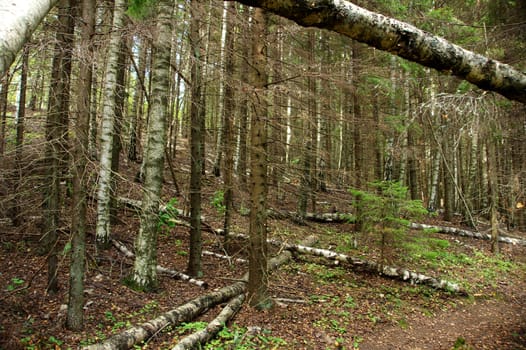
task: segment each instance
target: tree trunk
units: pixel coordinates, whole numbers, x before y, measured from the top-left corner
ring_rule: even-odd
[[[252,46],[252,69],[250,73],[252,88],[252,96],[251,106],[254,112],[252,116],[251,126],[250,169],[250,191],[251,207],[249,229],[250,238],[249,245],[249,269],[248,296],[249,304],[258,308],[267,308],[271,306],[271,301],[268,295],[267,244],[267,216],[266,212],[267,188],[267,98],[266,86],[267,82],[266,65],[266,38],[267,16],[262,9],[256,9],[253,16],[252,33],[253,37]]]
[[[0,28],[0,77],[3,77],[16,57],[19,51],[23,46],[41,21],[57,2],[57,0],[31,0],[27,1],[4,1],[0,2],[0,22],[2,25]]]
[[[12,208],[13,222],[14,226],[19,226],[22,222],[21,203],[19,183],[21,183],[23,176],[22,172],[23,164],[22,155],[23,151],[24,135],[25,123],[26,107],[27,79],[29,64],[29,47],[25,46],[23,50],[21,68],[16,119],[16,129],[15,150],[16,168],[19,173],[20,178],[14,192]]]
[[[144,82],[145,80],[146,62],[148,50],[148,42],[144,36],[142,36],[138,45],[140,45],[139,52],[139,64],[137,70],[137,80],[130,118],[130,122],[128,156],[128,160],[136,162],[138,159],[137,154],[137,150],[140,145],[140,139],[138,138],[141,118],[143,113],[143,105],[145,92],[145,86]]]
[[[409,24],[372,12],[346,1],[324,0],[291,0],[277,1],[255,0],[238,0],[244,4],[261,8],[292,20],[305,27],[316,27],[331,30],[376,48],[440,71],[449,73],[474,84],[483,89],[497,92],[508,98],[522,102],[526,102],[526,75],[507,65],[472,52],[450,43],[444,39],[419,29]]]
[[[136,257],[133,270],[130,276],[134,286],[141,290],[147,291],[156,289],[158,285],[157,276],[157,256],[158,216],[163,176],[166,141],[166,126],[169,103],[170,85],[171,36],[172,32],[171,17],[173,10],[173,3],[168,0],[161,0],[158,5],[156,36],[154,40],[152,79],[152,90],[151,113],[148,125],[148,140],[145,155],[144,189],[141,212],[141,219],[139,233],[135,241],[135,247]]]
[[[110,247],[110,208],[112,192],[112,170],[113,140],[115,129],[117,88],[117,76],[119,68],[119,55],[122,38],[122,29],[124,24],[127,2],[124,0],[115,0],[113,15],[112,29],[108,51],[108,59],[106,71],[106,80],[104,88],[103,117],[102,117],[100,163],[99,177],[97,197],[97,213],[96,236],[96,241],[98,249],[106,249]]]
[[[247,93],[242,90],[238,106],[239,124],[237,158],[236,170],[242,189],[246,189],[247,185],[247,139],[249,114]],[[240,66],[240,70],[239,79],[245,83],[247,83],[247,79],[250,65],[249,60],[250,43],[248,39],[241,41],[241,57],[245,57],[247,59],[241,59],[239,64]],[[245,7],[238,11],[244,14],[250,12],[249,8]],[[250,27],[249,28],[241,28],[242,31],[250,32]],[[249,23],[248,25],[251,26],[253,24]]]
[[[190,40],[190,49],[192,53],[191,79],[192,83],[191,88],[190,123],[190,143],[191,163],[190,186],[190,221],[191,225],[190,232],[190,248],[187,272],[194,277],[201,277],[203,273],[201,261],[202,240],[201,235],[201,177],[203,166],[202,162],[204,157],[202,144],[204,137],[203,122],[204,114],[200,111],[205,107],[201,105],[202,99],[201,93],[202,69],[201,53],[202,55],[200,32],[199,28],[200,22],[198,17],[199,13],[199,0],[192,0],[191,5]]]
[[[62,144],[64,138],[62,134],[68,128],[61,124],[69,118],[62,115],[69,114],[69,84],[71,64],[71,43],[74,23],[71,14],[72,9],[70,0],[61,0],[59,7],[59,23],[56,34],[57,41],[54,49],[48,107],[48,114],[46,124],[46,146],[45,155],[47,168],[46,173],[46,181],[43,204],[44,210],[43,240],[44,250],[48,255],[48,290],[55,293],[58,289],[57,274],[58,264],[57,249],[60,203],[60,178],[62,154],[66,151],[66,145]]]
[[[225,49],[224,56],[225,71],[224,78],[224,107],[223,105],[224,134],[223,141],[225,146],[224,167],[224,202],[225,208],[223,228],[227,233],[230,229],[233,210],[233,191],[234,152],[233,131],[235,105],[234,94],[234,52],[233,17],[236,13],[235,8],[235,4],[231,3],[225,3]]]
[[[12,75],[10,74],[8,69],[7,73],[2,80],[1,88],[2,87],[0,98],[0,156],[4,155],[5,146],[6,142],[6,131],[7,117],[8,97],[9,87],[11,80]]]
[[[496,140],[494,135],[492,134],[498,132],[491,129],[494,123],[490,123],[489,130],[486,141],[487,170],[488,174],[488,185],[490,201],[490,212],[491,234],[491,249],[494,254],[499,254],[499,237],[498,226],[499,222],[498,217],[498,187],[496,146],[495,144]]]
[[[87,200],[87,186],[84,174],[87,163],[88,136],[90,113],[90,101],[92,81],[92,64],[89,58],[93,56],[92,37],[94,33],[96,0],[83,0],[81,4],[81,40],[78,48],[79,56],[79,76],[77,86],[77,98],[75,132],[73,147],[73,183],[72,212],[71,233],[72,231],[69,295],[66,325],[68,329],[79,331],[83,328],[84,319],[83,315],[84,299],[85,251],[85,243]]]

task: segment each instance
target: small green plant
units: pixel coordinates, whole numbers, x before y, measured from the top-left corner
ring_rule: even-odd
[[[235,323],[232,326],[223,328],[218,334],[217,338],[209,342],[204,349],[209,350],[228,350],[232,349],[241,350],[264,349],[275,349],[282,348],[288,344],[281,338],[272,336],[271,331],[264,329],[249,329],[237,326]]]
[[[21,286],[25,281],[22,279],[17,277],[13,277],[11,280],[11,283],[7,285],[6,289],[8,290],[6,291],[12,291]]]
[[[111,311],[105,311],[104,314],[105,319],[111,322],[116,322],[116,318],[115,317]]]
[[[54,348],[60,348],[60,347],[63,343],[64,342],[58,339],[53,336],[50,336],[48,339],[48,344],[53,345],[54,345]]]
[[[425,215],[427,211],[419,200],[408,200],[407,195],[408,189],[398,182],[392,181],[376,181],[369,184],[371,191],[364,191],[356,189],[350,189],[351,194],[355,197],[355,206],[357,213],[357,227],[363,232],[369,233],[380,232],[380,261],[381,265],[385,264],[385,251],[387,244],[387,240],[396,241],[405,235],[409,229],[409,219],[413,219]]]
[[[455,341],[452,350],[469,350],[473,349],[470,345],[466,343],[466,340],[462,337],[458,337]]]
[[[356,307],[356,303],[353,297],[352,296],[348,296],[347,298],[346,296],[343,306],[347,308],[354,308]]]
[[[226,210],[226,207],[224,199],[224,192],[225,191],[219,190],[215,192],[212,198],[210,203],[217,211],[220,215],[224,214]]]
[[[182,323],[181,326],[177,327],[178,332],[179,334],[183,334],[187,332],[194,332],[202,330],[206,328],[207,324],[206,322],[197,321],[197,322]]]
[[[363,337],[357,336],[353,336],[353,349],[359,349],[360,345],[360,344],[363,340]]]
[[[176,198],[171,198],[165,206],[163,210],[160,211],[158,225],[161,230],[167,231],[170,229],[175,227],[177,223],[176,217],[180,214],[176,207],[178,202]]]

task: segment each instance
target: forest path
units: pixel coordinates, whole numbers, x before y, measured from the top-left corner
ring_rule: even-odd
[[[408,325],[404,330],[399,326],[390,325],[376,331],[360,343],[359,350],[387,350],[396,349],[415,350],[484,349],[515,350],[526,349],[526,282],[521,282],[513,285],[499,285],[499,291],[495,296],[481,297],[465,301],[460,305],[450,310],[440,311],[431,317],[416,313],[408,316],[407,321]],[[464,339],[466,346],[454,348],[456,339]]]

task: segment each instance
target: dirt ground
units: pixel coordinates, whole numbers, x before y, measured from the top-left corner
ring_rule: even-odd
[[[237,329],[249,329],[239,340],[238,345],[225,345],[216,347],[226,349],[427,349],[526,349],[526,282],[525,278],[526,247],[502,245],[501,263],[491,257],[489,244],[482,241],[433,233],[432,237],[447,241],[450,252],[465,255],[466,264],[448,265],[438,264],[431,268],[419,260],[405,261],[403,252],[393,250],[393,261],[408,263],[407,267],[437,276],[451,277],[468,288],[469,296],[463,296],[413,285],[348,268],[329,266],[322,259],[300,255],[270,276],[270,292],[277,302],[271,310],[257,311],[245,305],[228,326],[232,333]],[[176,307],[207,291],[199,287],[164,275],[160,278],[160,290],[156,293],[145,294],[136,292],[120,283],[132,267],[132,261],[114,249],[97,253],[94,248],[94,200],[90,204],[90,225],[88,229],[88,256],[86,280],[85,330],[76,334],[64,328],[67,299],[68,254],[60,255],[60,292],[53,295],[46,293],[46,257],[37,255],[40,236],[39,215],[27,216],[22,226],[14,227],[6,220],[0,222],[0,349],[75,349],[82,345],[94,343]],[[318,247],[338,250],[353,238],[353,225],[346,223],[313,223],[299,225],[288,219],[270,219],[270,235],[283,241],[294,242],[312,234],[319,238]],[[161,231],[159,242],[159,265],[184,272],[187,262],[188,228],[183,225]],[[203,264],[208,290],[219,288],[239,279],[247,269],[247,264],[226,261],[212,256],[203,256]],[[119,213],[119,223],[114,226],[114,236],[131,249],[138,226],[135,210],[123,208]],[[185,334],[180,328],[167,328],[152,337],[143,348],[154,349],[169,349]],[[216,178],[208,177],[204,193],[205,219],[210,227],[221,228],[221,216],[209,202],[218,184]],[[345,191],[332,190],[319,196],[319,209],[346,211],[349,199]],[[359,237],[358,243],[363,249],[345,251],[373,260],[379,258],[374,237]],[[233,232],[248,233],[247,217],[240,215],[248,205],[247,198],[238,197]],[[222,238],[204,231],[204,249],[223,254]],[[279,197],[271,192],[270,205],[285,210],[295,207],[294,196]],[[61,246],[68,241],[68,217],[65,211],[61,231]],[[235,257],[245,257],[246,246],[241,242],[229,252]],[[199,321],[209,321],[221,309],[217,306],[202,316]],[[130,186],[122,196],[133,196],[140,192]],[[166,199],[176,196],[174,192],[166,192]],[[178,197],[179,202],[184,208],[186,198]],[[408,235],[422,235],[417,230]]]

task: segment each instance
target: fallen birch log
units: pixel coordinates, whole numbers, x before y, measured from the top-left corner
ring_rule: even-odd
[[[127,349],[131,348],[136,344],[143,342],[159,332],[158,331],[170,325],[177,325],[183,322],[189,322],[207,310],[218,304],[225,302],[236,296],[245,292],[246,288],[246,281],[240,281],[212,292],[200,296],[176,308],[161,315],[154,319],[128,329],[111,337],[99,344],[90,345],[82,348],[85,350],[106,350]]]
[[[212,338],[221,330],[224,325],[237,311],[241,306],[241,305],[244,300],[244,293],[242,301],[236,300],[232,300],[231,303],[233,303],[231,309],[224,310],[207,326],[205,330],[194,333],[186,338],[174,347],[171,349],[174,350],[192,349],[199,344],[203,344]],[[277,256],[269,260],[268,265],[269,272],[276,270],[277,268],[285,263],[292,258],[292,253],[288,250],[284,250]],[[316,241],[316,237],[312,236],[308,236],[302,243],[307,244],[314,244]],[[245,275],[244,279],[248,282],[248,275]],[[219,324],[215,321],[219,319],[221,321]],[[241,298],[238,296],[233,299]]]
[[[248,260],[240,258],[234,258],[230,256],[217,253],[205,250],[203,250],[202,253],[202,255],[206,255],[211,256],[225,260],[228,260],[231,265],[232,261],[239,263],[246,263],[249,261]]]
[[[351,257],[347,255],[324,249],[320,249],[301,245],[287,245],[286,249],[291,250],[295,250],[301,253],[305,253],[323,257],[332,260],[358,267],[366,271],[379,274],[387,277],[416,284],[426,285],[438,289],[458,293],[463,295],[467,295],[467,292],[461,288],[458,284],[445,280],[424,275],[407,269],[389,266],[383,266],[375,262],[357,258]]]
[[[208,284],[204,281],[195,279],[190,276],[178,271],[170,269],[157,265],[156,268],[157,272],[161,273],[166,274],[172,277],[198,286],[202,288],[207,288]],[[134,253],[129,250],[125,245],[118,241],[113,239],[112,244],[122,253],[127,257],[131,259],[135,258]]]
[[[351,214],[334,212],[324,213],[316,213],[308,212],[303,219],[316,222],[327,222],[340,223],[353,222],[353,217]],[[294,220],[298,218],[298,213],[296,212],[276,210],[277,209],[268,209],[268,216],[275,219],[294,219]]]
[[[140,325],[132,327],[122,332],[111,337],[99,344],[90,345],[82,348],[84,350],[107,350],[128,349],[150,338],[169,325],[176,326],[183,322],[189,322],[212,307],[245,293],[248,279],[248,272],[239,281],[215,291],[200,296],[176,308]],[[269,272],[278,267],[290,259],[292,255],[290,251],[285,251],[280,254],[269,261]],[[309,244],[314,244],[317,238],[310,236],[302,243]]]
[[[232,298],[215,319],[210,322],[205,329],[194,333],[184,338],[175,346],[170,350],[188,350],[196,348],[200,344],[204,344],[214,337],[237,312],[241,307],[245,299],[245,295],[243,293],[233,298]]]
[[[416,229],[428,229],[435,230],[440,233],[445,233],[464,237],[475,238],[485,240],[490,240],[493,238],[490,234],[473,231],[466,230],[458,228],[443,226],[430,225],[417,223],[411,223],[409,228]],[[526,240],[502,235],[499,235],[498,240],[499,242],[511,244],[516,245],[521,245],[526,246]]]

